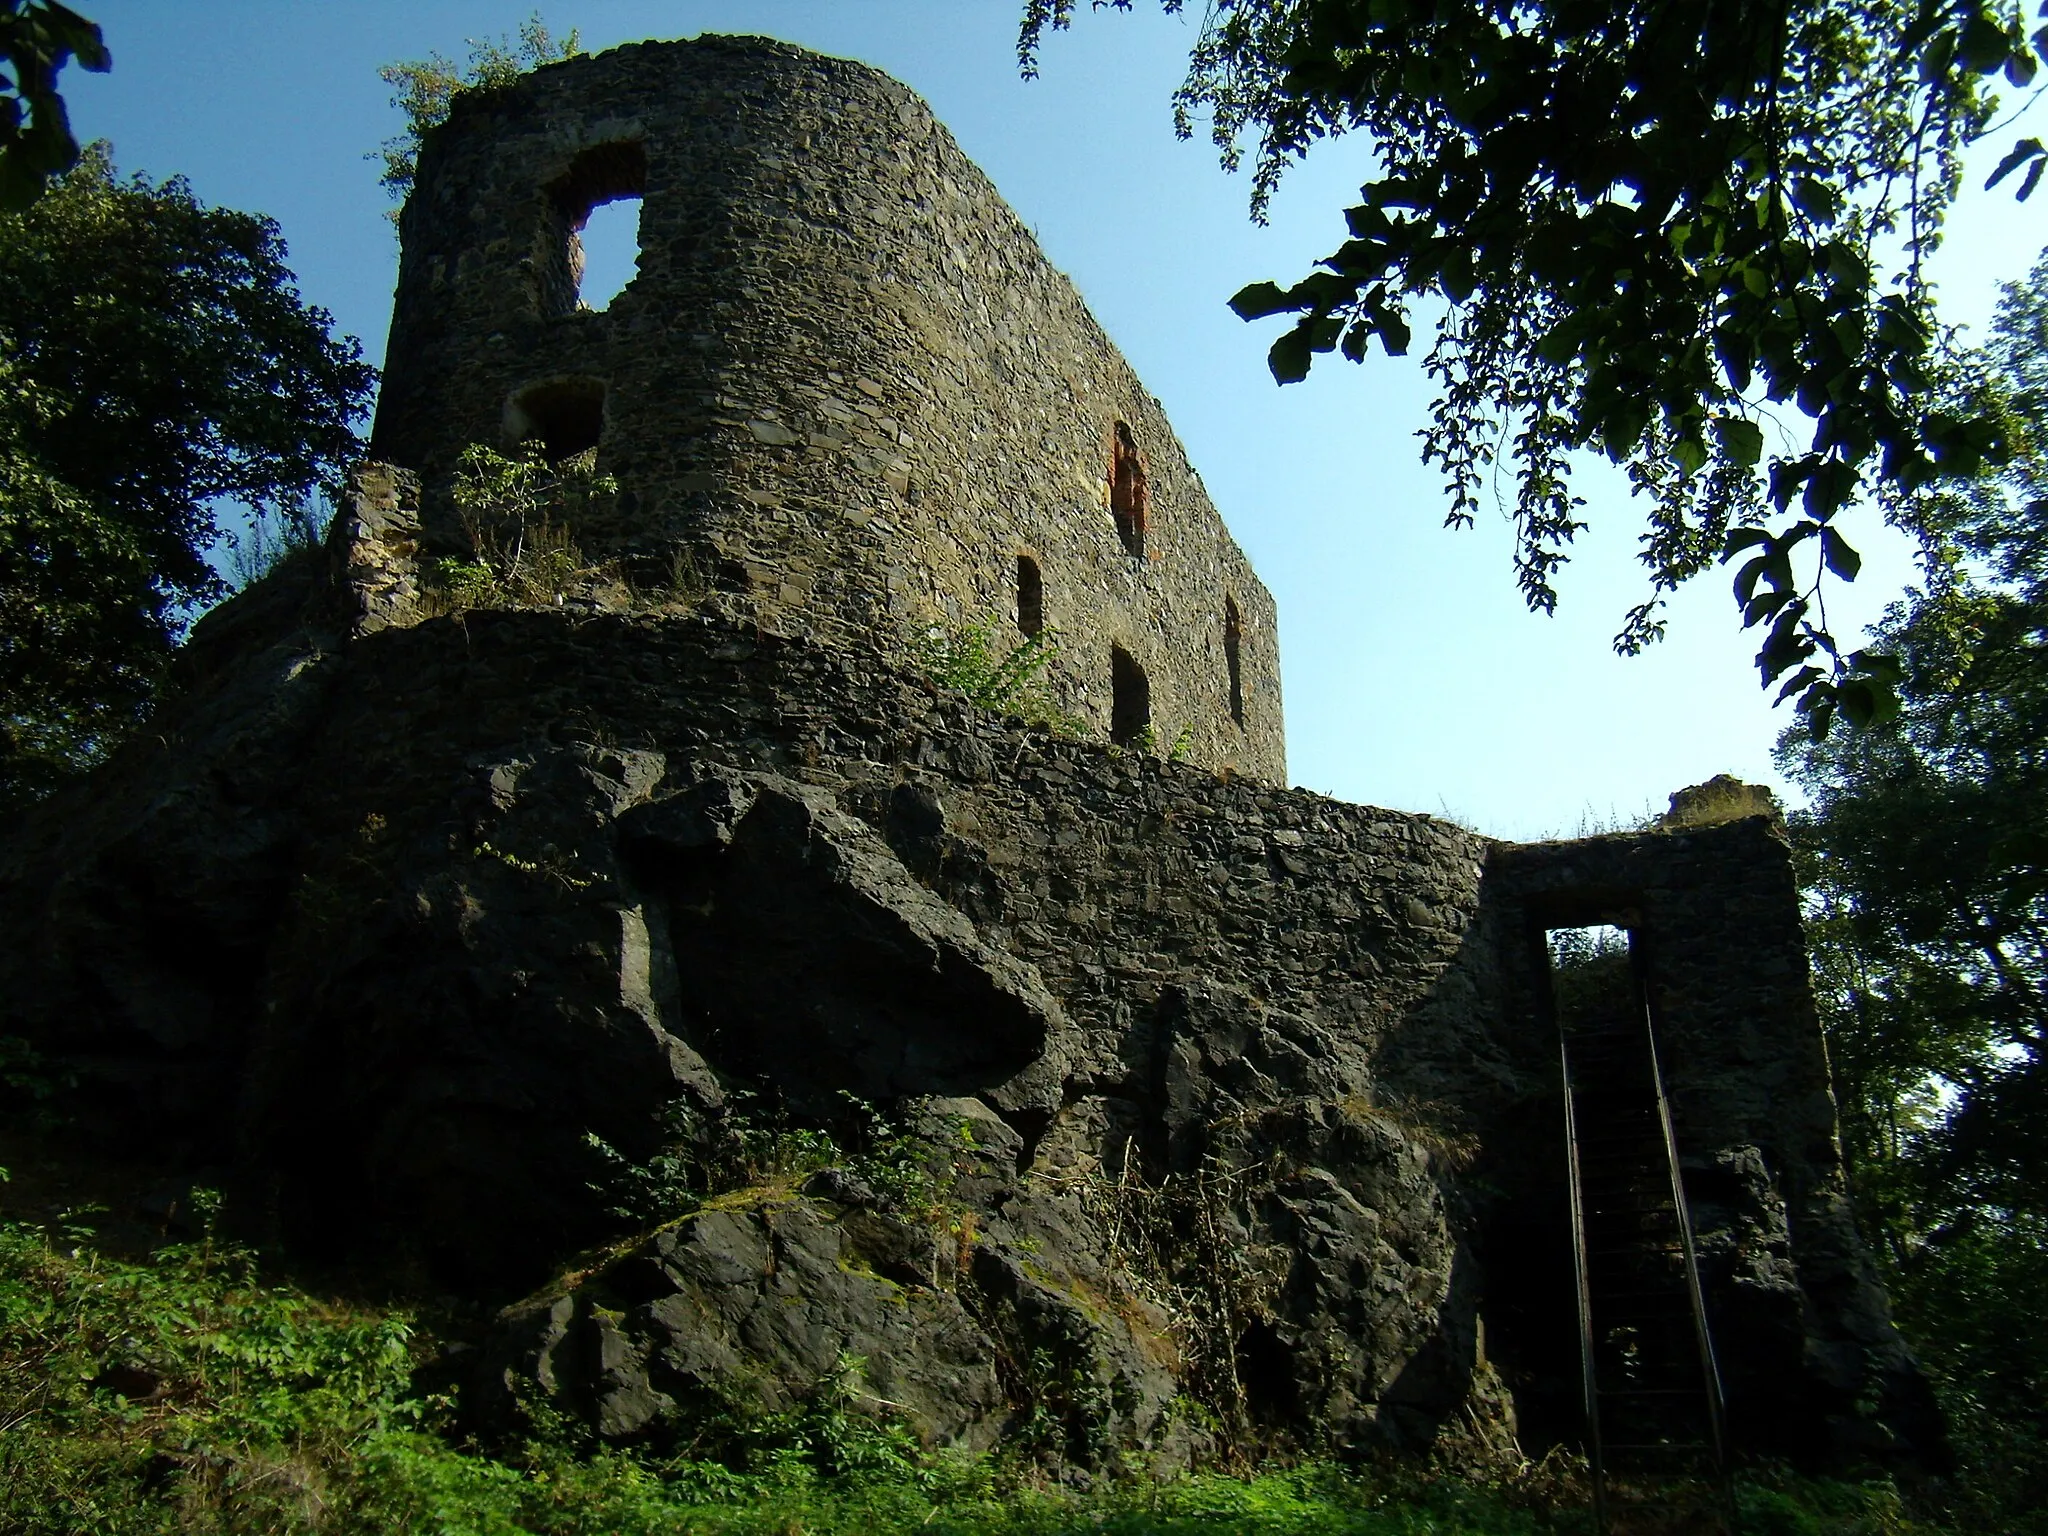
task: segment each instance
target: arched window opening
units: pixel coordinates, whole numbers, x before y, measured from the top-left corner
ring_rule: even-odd
[[[1017,559],[1017,627],[1026,637],[1037,637],[1044,628],[1043,602],[1043,579],[1038,563],[1032,556],[1020,554]]]
[[[602,434],[606,388],[602,379],[575,377],[535,384],[515,394],[507,405],[503,435],[511,447],[537,442],[545,459],[553,464],[596,447]]]
[[[1112,704],[1110,733],[1113,743],[1126,746],[1139,742],[1151,725],[1149,681],[1143,667],[1120,646],[1113,646],[1111,657]]]
[[[1244,724],[1244,714],[1241,659],[1242,623],[1240,611],[1234,597],[1227,596],[1224,619],[1223,642],[1228,679],[1229,705],[1232,721],[1241,728]]]
[[[1144,555],[1148,512],[1148,492],[1143,464],[1130,428],[1125,422],[1117,421],[1114,426],[1110,478],[1111,509],[1118,534],[1128,553],[1141,559]]]
[[[593,146],[581,152],[563,177],[547,189],[557,230],[546,280],[546,303],[550,313],[567,314],[579,308],[603,311],[638,273],[640,209],[648,178],[645,143],[634,139]]]

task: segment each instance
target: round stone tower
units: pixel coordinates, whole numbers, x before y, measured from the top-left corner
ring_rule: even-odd
[[[1285,781],[1275,606],[1218,517],[1161,410],[1033,239],[917,96],[876,70],[759,38],[638,44],[540,69],[499,91],[466,96],[427,139],[402,220],[402,263],[372,453],[422,476],[427,545],[455,550],[464,542],[447,492],[464,446],[534,443],[555,459],[590,450],[621,489],[609,512],[572,531],[586,551],[664,559],[682,551],[763,627],[910,665],[928,634],[994,624],[998,644],[1048,632],[1058,647],[1050,684],[1064,706],[1113,739],[1179,747],[1189,761]],[[641,199],[637,276],[600,312],[580,302],[580,228],[596,205]]]

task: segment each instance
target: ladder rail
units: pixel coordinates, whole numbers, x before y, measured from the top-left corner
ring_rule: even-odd
[[[1708,1407],[1708,1420],[1715,1472],[1722,1492],[1732,1531],[1737,1528],[1738,1518],[1726,1451],[1724,1398],[1717,1358],[1708,1321],[1693,1223],[1684,1185],[1673,1116],[1663,1074],[1654,1016],[1645,989],[1639,987],[1643,1013],[1643,1025],[1683,1255],[1683,1266],[1692,1313]]]
[[[1560,1019],[1558,1037],[1565,1115],[1568,1183],[1582,1368],[1582,1389],[1587,1425],[1589,1462],[1592,1475],[1596,1530],[1604,1536],[1608,1529],[1606,1488],[1592,1312],[1590,1266],[1575,1110],[1575,1088],[1568,1041]]]

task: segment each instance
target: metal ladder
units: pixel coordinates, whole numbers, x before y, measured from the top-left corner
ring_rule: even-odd
[[[1672,1125],[1650,1015],[1637,977],[1630,1006],[1581,1020],[1559,1018],[1584,1396],[1597,1528],[1610,1531],[1610,1474],[1617,1471],[1649,1478],[1704,1477],[1718,1484],[1723,1517],[1734,1530],[1734,1508],[1725,1455],[1722,1399]]]

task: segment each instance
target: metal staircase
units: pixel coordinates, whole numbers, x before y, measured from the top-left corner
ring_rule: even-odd
[[[1584,1395],[1598,1529],[1610,1531],[1611,1479],[1618,1474],[1637,1484],[1685,1477],[1719,1484],[1724,1518],[1733,1526],[1724,1452],[1722,1403],[1674,1135],[1649,1011],[1632,965],[1628,988],[1559,1016]]]

